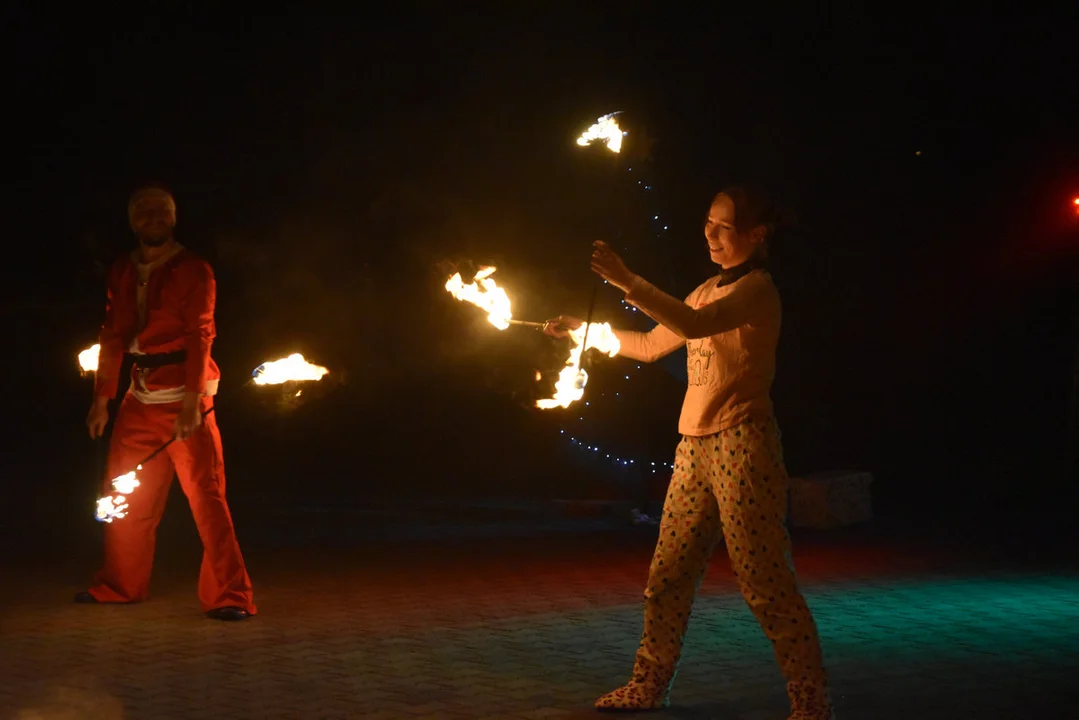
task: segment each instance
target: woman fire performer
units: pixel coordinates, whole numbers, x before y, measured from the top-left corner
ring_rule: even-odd
[[[785,524],[789,483],[770,396],[781,317],[780,297],[764,264],[769,240],[778,221],[773,205],[757,190],[732,186],[715,195],[703,228],[711,258],[721,271],[692,292],[683,303],[629,270],[608,244],[596,241],[590,265],[594,272],[626,293],[625,299],[659,323],[650,333],[616,331],[623,355],[645,363],[657,360],[686,344],[688,355],[688,386],[679,421],[680,440],[645,592],[644,630],[629,683],[597,699],[596,709],[611,711],[650,710],[667,706],[694,598],[721,533],[742,594],[771,643],[784,676],[791,705],[790,720],[827,720],[834,718],[816,625],[797,583]],[[566,336],[566,329],[579,327],[581,320],[564,315],[545,324],[545,332],[555,337]]]

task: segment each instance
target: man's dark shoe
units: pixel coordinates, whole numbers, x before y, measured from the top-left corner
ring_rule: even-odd
[[[250,617],[249,613],[241,608],[235,607],[223,607],[211,610],[206,613],[206,616],[211,619],[226,621],[239,621],[244,620]]]
[[[132,604],[132,601],[102,601],[97,599],[87,591],[81,591],[75,595],[73,601],[80,604],[108,604],[112,605],[127,604]]]

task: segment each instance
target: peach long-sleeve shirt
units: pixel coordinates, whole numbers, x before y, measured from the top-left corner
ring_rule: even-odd
[[[636,277],[625,299],[659,323],[651,332],[614,331],[621,344],[620,355],[646,362],[658,360],[684,345],[687,349],[688,386],[679,421],[679,433],[697,437],[714,434],[748,420],[770,417],[773,411],[770,393],[775,371],[775,356],[781,321],[781,304],[778,292],[769,274],[760,268],[721,288],[718,275],[694,289],[684,302],[665,293],[641,278]]]

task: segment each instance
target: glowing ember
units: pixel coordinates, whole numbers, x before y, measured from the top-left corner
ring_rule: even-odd
[[[618,154],[621,149],[623,136],[627,134],[619,126],[615,116],[620,113],[616,112],[601,117],[577,139],[577,145],[586,146],[596,141],[601,141],[605,143],[608,149]]]
[[[255,369],[252,374],[254,383],[258,385],[273,385],[296,381],[318,381],[329,372],[326,368],[308,363],[301,354],[295,353],[283,359],[264,363]]]
[[[78,360],[82,373],[96,372],[98,368],[98,363],[100,348],[99,343],[94,345],[80,352],[78,356]]]
[[[572,403],[581,399],[588,379],[587,372],[578,368],[583,350],[594,348],[612,357],[620,351],[620,344],[608,323],[594,323],[590,326],[584,324],[569,333],[572,344],[570,353],[555,385],[555,395],[551,398],[538,400],[536,406],[541,409],[550,409],[558,407],[566,408]],[[586,331],[589,327],[587,334],[587,348],[581,347]]]
[[[512,317],[510,301],[504,289],[499,286],[489,277],[496,271],[496,267],[486,267],[477,272],[473,282],[465,285],[459,272],[454,274],[447,282],[445,286],[454,298],[472,303],[488,313],[488,321],[496,327],[503,330],[509,327],[509,322]]]
[[[140,484],[136,477],[137,470],[141,470],[143,466],[139,465],[136,471],[130,472],[113,479],[111,483],[116,493],[97,499],[95,517],[99,522],[111,523],[114,519],[126,517],[128,505],[126,496],[133,492]]]

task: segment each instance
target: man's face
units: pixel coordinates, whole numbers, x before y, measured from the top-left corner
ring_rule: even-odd
[[[130,222],[132,228],[141,243],[150,247],[159,247],[171,240],[176,221],[174,206],[166,197],[151,196],[140,200],[131,213]]]

